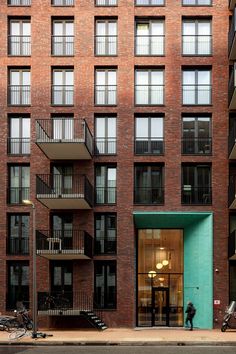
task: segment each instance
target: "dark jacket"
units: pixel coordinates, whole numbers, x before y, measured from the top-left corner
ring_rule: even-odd
[[[195,314],[195,309],[192,303],[190,303],[192,302],[188,303],[187,308],[185,312],[187,313],[187,317],[189,318],[193,318]]]

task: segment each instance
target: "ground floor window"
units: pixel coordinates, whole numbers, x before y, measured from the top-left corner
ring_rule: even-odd
[[[95,284],[94,288],[95,296],[95,307],[107,309],[116,308],[116,261],[94,261],[94,274]]]
[[[177,229],[140,229],[138,232],[138,265],[137,284],[138,288],[137,295],[137,326],[183,326],[183,230]]]
[[[8,283],[7,304],[7,308],[10,309],[16,309],[16,305],[17,301],[22,301],[27,308],[29,308],[29,263],[26,261],[13,261],[8,263]]]

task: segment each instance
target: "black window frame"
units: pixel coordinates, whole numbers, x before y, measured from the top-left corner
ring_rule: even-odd
[[[98,260],[94,261],[94,306],[99,309],[116,309],[117,305],[117,262],[114,260],[109,261],[107,260]],[[100,296],[99,296],[96,285],[96,275],[98,274],[102,274],[97,272],[98,267],[105,267],[104,276],[104,298],[103,303],[102,305],[100,300],[99,302],[99,298],[101,299],[101,293]],[[108,298],[109,296],[107,276],[107,268],[110,267],[114,267],[115,273],[114,272],[115,280],[113,299],[113,302],[110,301],[110,305]]]
[[[29,308],[30,298],[30,270],[29,261],[25,260],[14,260],[16,261],[10,260],[12,261],[7,261],[7,280],[6,299],[7,297],[6,306],[6,310],[11,310],[16,308],[16,302],[18,301],[22,301],[26,308]],[[16,285],[11,285],[11,267],[16,267],[20,268],[21,272],[21,275],[19,271],[18,278],[18,284]],[[28,268],[28,277],[26,280],[27,284],[26,285],[22,285],[22,278],[21,278],[23,270],[22,271],[23,266]],[[15,290],[12,289],[12,287],[15,287]]]
[[[29,253],[29,248],[30,226],[30,214],[26,213],[10,213],[8,214],[7,215],[7,223],[8,227],[7,232],[8,237],[7,238],[7,254],[12,255],[28,255]],[[23,231],[22,229],[24,225],[23,218],[24,217],[28,217],[28,229],[26,235],[28,236],[24,237],[23,236]],[[17,237],[12,237],[12,218],[15,218],[19,218],[15,220],[15,228],[16,226],[18,230],[17,234]]]
[[[94,239],[95,245],[94,249],[96,255],[115,254],[116,254],[117,250],[117,214],[115,213],[95,213],[94,216],[94,223],[95,237],[95,241]],[[116,231],[115,232],[115,240],[113,241],[109,240],[109,230],[110,228],[108,226],[109,222],[108,218],[110,218],[110,217],[114,218],[115,228],[111,229]],[[103,242],[104,240],[103,248],[104,246],[104,251],[102,251],[102,245],[99,244],[102,239],[102,238],[97,239],[97,231],[99,230],[104,233]],[[100,218],[104,217],[104,230],[100,229],[97,229],[97,222],[100,216]],[[101,223],[101,218],[100,221]]]

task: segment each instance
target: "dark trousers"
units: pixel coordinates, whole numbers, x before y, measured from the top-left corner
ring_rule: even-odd
[[[193,330],[193,317],[187,316],[185,322],[186,326],[188,326],[188,321],[190,324],[190,330]]]

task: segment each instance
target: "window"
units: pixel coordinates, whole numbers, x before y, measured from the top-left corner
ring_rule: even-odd
[[[31,4],[31,0],[8,0],[8,5],[15,6],[30,6]]]
[[[183,70],[183,105],[211,105],[211,70],[198,69],[194,70],[195,69]]]
[[[53,176],[53,192],[60,195],[64,194],[68,194],[72,193],[73,187],[73,166],[68,164],[69,165],[62,165],[56,164],[52,166]]]
[[[136,41],[135,45],[136,55],[145,56],[157,56],[164,55],[164,20],[137,20],[136,23]]]
[[[63,301],[67,304],[68,308],[73,307],[73,263],[69,261],[64,262],[56,261],[51,261],[50,264],[50,269],[51,287],[51,291],[53,294],[53,296],[61,296],[63,297]]]
[[[95,0],[96,7],[97,6],[117,6],[118,2],[118,0]]]
[[[162,171],[163,167],[159,165],[135,165],[135,180],[134,203],[137,204],[164,204],[164,195],[162,177],[163,172]]]
[[[12,214],[8,215],[8,254],[15,255],[20,255],[29,254],[29,215],[19,214]]]
[[[188,154],[192,155],[195,154],[204,155],[211,154],[212,150],[211,127],[211,118],[208,116],[187,116],[182,118],[182,154]]]
[[[63,6],[61,7],[66,6],[73,6],[74,4],[74,0],[52,0],[52,5],[55,6]]]
[[[211,190],[211,166],[202,164],[203,165],[186,165],[188,164],[182,166],[182,204],[195,204],[206,205],[211,204],[212,195]]]
[[[74,73],[73,69],[54,69],[53,72],[52,96],[52,105],[73,105],[74,97]]]
[[[99,166],[96,166],[96,203],[99,204],[115,204],[116,202],[116,166],[97,165]]]
[[[22,204],[24,200],[29,199],[30,177],[30,166],[26,165],[10,165],[9,168],[9,191],[8,202],[11,204]]]
[[[10,117],[9,120],[9,128],[8,149],[8,153],[12,155],[21,155],[30,154],[30,118],[26,117]]]
[[[31,104],[31,100],[30,77],[30,70],[28,69],[10,69],[9,74],[9,82],[8,101],[9,105],[18,105],[22,106],[29,105]]]
[[[97,155],[106,154],[116,154],[116,117],[96,117],[95,120],[95,134],[96,132],[95,143],[96,143],[95,152]]]
[[[8,54],[14,56],[30,56],[31,54],[31,24],[29,19],[15,20],[17,19],[11,19],[9,22],[9,27],[8,48]]]
[[[182,0],[183,4],[183,5],[190,6],[210,6],[212,4],[212,0]]]
[[[112,254],[116,253],[116,214],[96,214],[95,217],[95,254]]]
[[[136,6],[164,6],[165,4],[165,0],[136,0]]]
[[[142,70],[136,69],[135,74],[135,105],[162,105],[164,102],[164,71],[160,69],[149,69],[151,70],[146,69]]]
[[[111,309],[116,308],[116,261],[94,261],[94,275],[95,283],[94,288],[95,303],[98,308]]]
[[[72,250],[73,248],[73,242],[78,245],[79,245],[79,232],[73,230],[73,215],[71,214],[53,214],[52,217],[52,221],[53,237],[61,240],[61,248],[64,250],[68,249]]]
[[[98,105],[116,105],[117,103],[117,88],[116,69],[96,69],[95,78],[95,104]]]
[[[112,56],[117,55],[117,21],[115,20],[97,20],[96,22],[96,26],[95,47],[95,54],[99,56]]]
[[[164,150],[163,129],[163,117],[149,117],[146,116],[142,117],[135,117],[135,153],[140,155],[153,154],[163,154]]]
[[[211,25],[211,20],[204,20],[196,19],[198,20],[183,20],[183,28],[182,47],[183,55],[212,55],[212,48]]]
[[[54,20],[52,24],[52,55],[59,56],[73,56],[74,54],[74,21],[72,20]]]
[[[23,301],[26,308],[29,308],[29,262],[25,261],[12,261],[8,263],[8,280],[7,297],[6,295],[7,301],[7,308],[12,309],[16,308],[16,301]]]
[[[53,133],[52,135],[53,139],[58,140],[72,140],[74,137],[74,119],[73,117],[69,115],[70,116],[53,116],[50,122],[52,122],[52,129]]]

